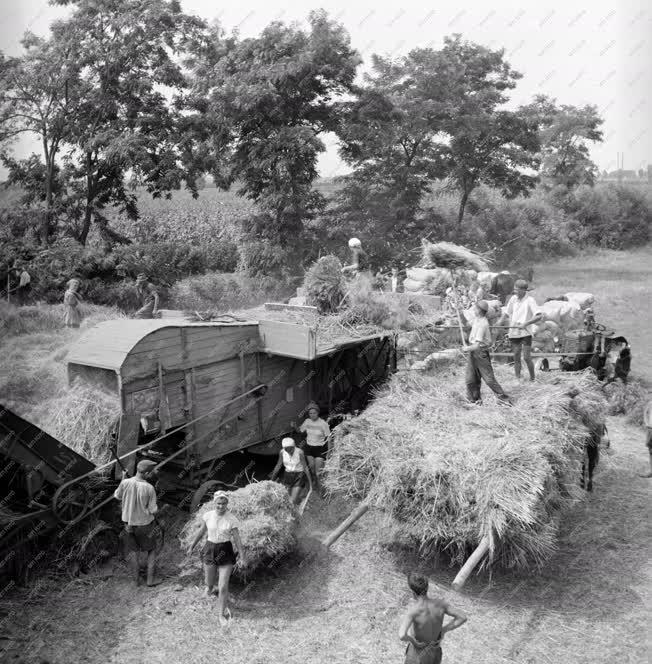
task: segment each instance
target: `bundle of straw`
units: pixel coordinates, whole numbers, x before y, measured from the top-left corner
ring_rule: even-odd
[[[604,389],[608,402],[610,415],[627,415],[627,419],[634,424],[643,426],[644,422],[643,414],[645,407],[650,399],[650,395],[644,385],[635,379],[631,379],[626,385],[621,382],[613,382],[605,386]]]
[[[229,493],[229,509],[240,521],[239,531],[246,554],[246,567],[239,559],[234,570],[243,577],[247,577],[256,570],[272,562],[277,561],[295,549],[297,544],[298,514],[285,487],[275,482],[263,481],[250,484],[245,487]],[[210,502],[202,506],[192,516],[183,529],[179,537],[182,549],[188,554],[192,540],[202,523],[202,515],[214,508],[214,504]],[[198,555],[192,558],[192,569],[184,569],[184,574],[202,567]],[[196,549],[196,553],[204,545],[202,540]]]
[[[320,313],[329,313],[337,310],[344,296],[344,280],[342,274],[342,263],[334,256],[324,256],[314,263],[308,271],[305,278],[304,287],[308,304],[315,306],[319,309]]]
[[[500,564],[510,567],[530,568],[542,565],[555,550],[558,525],[561,512],[581,497],[577,484],[583,448],[589,434],[585,426],[576,420],[565,380],[559,378],[523,386],[512,409],[487,399],[482,407],[471,406],[451,385],[451,377],[397,374],[362,415],[335,428],[332,453],[328,461],[326,483],[329,489],[380,507],[387,514],[388,530],[394,540],[418,549],[425,556],[444,549],[458,563],[487,535],[491,553],[485,564]],[[584,374],[573,378],[581,393],[598,390],[593,377]],[[499,380],[506,369],[496,367]]]
[[[423,262],[425,267],[435,267],[446,268],[452,270],[472,269],[478,272],[483,271],[489,271],[488,263],[484,257],[462,246],[447,242],[431,243],[424,240],[422,243],[423,257]]]

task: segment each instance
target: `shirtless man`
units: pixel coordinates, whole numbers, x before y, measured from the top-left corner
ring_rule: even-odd
[[[465,623],[467,619],[464,614],[451,608],[442,600],[428,598],[428,579],[420,574],[410,573],[408,577],[408,584],[414,595],[414,600],[410,605],[402,621],[399,631],[399,639],[408,643],[405,656],[405,664],[440,664],[442,656],[441,642],[446,632],[452,631]],[[445,625],[443,623],[446,614],[454,618]]]

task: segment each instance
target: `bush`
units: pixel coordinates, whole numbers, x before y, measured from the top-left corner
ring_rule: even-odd
[[[234,309],[256,306],[265,302],[288,298],[292,295],[296,287],[291,281],[281,281],[264,277],[252,277],[242,273],[207,273],[199,276],[189,277],[178,282],[170,289],[169,296],[170,306],[175,309],[196,311],[215,310],[227,311]]]

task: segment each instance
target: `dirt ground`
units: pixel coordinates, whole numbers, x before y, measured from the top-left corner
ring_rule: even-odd
[[[130,584],[124,564],[117,560],[92,575],[71,580],[46,581],[0,598],[0,662],[126,664],[170,662],[253,664],[372,663],[401,662],[403,649],[396,635],[401,612],[409,599],[404,574],[420,563],[382,547],[383,524],[379,515],[369,513],[326,553],[317,543],[353,507],[337,501],[324,503],[313,501],[303,519],[302,552],[247,584],[235,583],[232,624],[219,629],[212,601],[201,599],[200,577],[177,578],[178,549],[171,532],[166,544],[163,571],[168,577],[165,584],[155,589],[136,589]],[[609,427],[612,442],[611,453],[602,457],[595,479],[595,491],[563,523],[559,552],[539,574],[483,574],[472,577],[461,595],[449,589],[456,570],[442,563],[424,568],[431,580],[431,590],[468,614],[469,622],[444,640],[444,662],[496,664],[506,662],[522,664],[641,664],[650,660],[649,619],[652,602],[652,523],[650,516],[652,481],[638,476],[648,468],[643,431],[627,423],[624,418],[610,418]],[[649,304],[652,287],[652,247],[634,253],[608,252],[534,268],[537,300],[560,290],[590,290],[599,297],[598,318],[628,337],[633,346],[634,371],[644,378],[652,378],[652,358],[647,339],[652,317]]]

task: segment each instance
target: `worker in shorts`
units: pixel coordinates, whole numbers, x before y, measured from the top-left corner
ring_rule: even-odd
[[[652,478],[652,400],[645,406],[643,418],[646,429],[646,445],[648,450],[650,470],[648,474],[643,476],[647,478]]]
[[[205,596],[210,597],[213,593],[216,577],[218,581],[218,618],[220,625],[225,626],[231,614],[228,608],[229,584],[233,568],[236,564],[235,549],[240,557],[241,564],[245,564],[245,554],[239,532],[239,523],[237,519],[228,509],[229,494],[221,490],[214,493],[214,509],[210,510],[203,514],[201,527],[194,537],[190,549],[190,553],[204,535],[207,538],[201,553],[205,579]]]
[[[282,446],[277,463],[271,475],[271,480],[275,481],[282,467],[284,471],[283,483],[287,488],[294,504],[299,504],[301,491],[307,481],[311,491],[312,489],[312,481],[309,468],[306,461],[304,453],[301,449],[297,448],[294,439],[287,437],[282,439]]]
[[[535,381],[535,370],[531,355],[533,332],[532,325],[542,320],[543,315],[533,297],[528,295],[529,287],[528,283],[522,279],[518,279],[514,285],[514,294],[507,303],[506,311],[510,319],[508,335],[512,346],[514,361],[514,367],[516,378],[520,380],[521,374],[521,356],[528,369],[530,381]]]
[[[420,574],[410,573],[408,577],[408,585],[413,594],[413,600],[409,606],[399,628],[399,639],[408,643],[405,654],[405,664],[440,664],[442,657],[441,641],[446,633],[458,628],[468,620],[462,612],[453,609],[443,600],[428,597],[428,579]],[[453,619],[444,626],[443,622],[446,615],[451,616]]]
[[[308,416],[297,430],[294,422],[291,423],[297,432],[306,435],[306,443],[304,450],[306,459],[311,472],[315,480],[315,486],[320,495],[322,494],[322,488],[320,482],[320,477],[323,471],[327,453],[327,439],[330,434],[330,428],[327,422],[319,417],[319,406],[313,402],[308,405]]]
[[[467,393],[467,399],[472,403],[481,403],[481,381],[484,380],[487,385],[497,396],[500,402],[510,403],[510,399],[498,382],[495,377],[491,361],[490,350],[493,341],[487,315],[489,307],[485,300],[479,300],[475,305],[475,316],[469,336],[469,345],[463,348],[467,355],[466,383]]]
[[[141,460],[137,466],[137,472],[134,477],[123,479],[113,495],[122,502],[122,520],[125,525],[126,541],[137,586],[140,586],[140,560],[141,554],[146,554],[147,572],[147,587],[157,586],[161,581],[155,578],[157,531],[157,527],[154,516],[158,510],[155,489],[148,481],[152,474],[152,469],[156,466],[155,462],[148,460]]]

